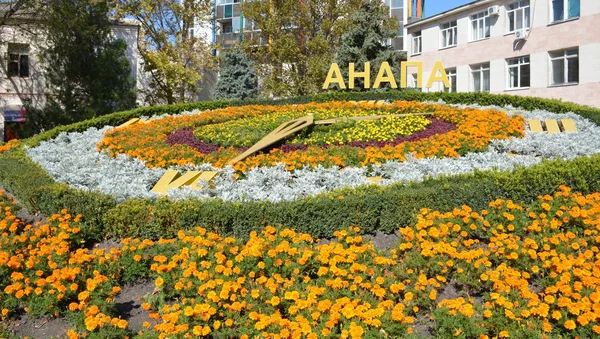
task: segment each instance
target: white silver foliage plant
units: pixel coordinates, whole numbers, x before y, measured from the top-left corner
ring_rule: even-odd
[[[194,197],[202,200],[219,198],[228,201],[289,201],[348,187],[354,188],[371,183],[370,177],[382,177],[380,185],[423,181],[425,178],[468,173],[489,170],[511,170],[517,167],[528,167],[547,159],[568,159],[600,153],[600,127],[574,113],[558,114],[540,110],[530,112],[507,107],[483,107],[475,105],[454,105],[460,107],[493,108],[503,110],[510,114],[521,114],[527,119],[573,119],[578,129],[578,133],[563,133],[551,135],[547,133],[533,133],[527,129],[525,137],[492,141],[488,151],[468,154],[457,158],[447,158],[417,159],[408,154],[405,162],[391,161],[369,168],[325,168],[321,166],[299,169],[289,173],[283,164],[267,167],[254,168],[246,173],[244,177],[234,181],[235,171],[230,167],[219,169],[207,164],[171,167],[183,173],[190,170],[203,171],[218,171],[217,177],[211,183],[203,182],[195,190],[189,187],[169,190],[168,197],[176,200]],[[95,145],[103,139],[103,132],[112,128],[108,126],[102,129],[92,128],[82,133],[62,133],[56,139],[41,143],[38,147],[27,149],[27,154],[44,168],[54,179],[79,189],[96,191],[113,195],[119,201],[131,198],[156,198],[150,190],[164,173],[165,169],[150,169],[140,160],[123,155],[113,158],[97,150]],[[181,114],[201,114],[200,110]]]
[[[150,190],[165,172],[165,169],[148,169],[143,161],[123,155],[112,159],[108,154],[96,151],[96,144],[102,140],[104,131],[111,127],[106,127],[100,130],[92,128],[82,133],[62,133],[55,139],[41,143],[38,147],[27,149],[27,155],[33,160],[38,163],[56,180],[67,184],[74,188],[99,192],[112,195],[120,201],[130,198],[143,198],[154,197]]]

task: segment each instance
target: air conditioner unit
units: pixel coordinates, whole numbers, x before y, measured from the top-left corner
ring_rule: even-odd
[[[498,16],[500,13],[500,6],[496,5],[488,8],[488,15],[493,16]]]
[[[526,30],[524,29],[520,29],[515,31],[515,36],[516,40],[525,40],[526,36]]]

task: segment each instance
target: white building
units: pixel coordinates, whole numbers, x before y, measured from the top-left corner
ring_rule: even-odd
[[[408,61],[422,61],[424,70],[423,79],[428,79],[436,59],[442,61],[451,80],[450,89],[438,84],[435,88],[423,90],[467,92],[481,91],[552,98],[600,107],[600,0],[479,0],[434,16],[413,22],[406,26],[409,42]],[[415,86],[415,74],[407,80]]]
[[[27,26],[15,25],[3,26],[0,35],[0,60],[2,64],[0,75],[0,104],[1,112],[4,112],[6,122],[15,121],[22,110],[23,105],[27,102],[36,107],[44,107],[47,91],[43,69],[39,55],[40,50],[44,45],[45,41],[43,32],[31,24]],[[111,31],[115,38],[124,40],[127,45],[126,53],[131,65],[131,77],[135,80],[136,88],[141,89],[146,88],[147,82],[142,67],[142,60],[138,47],[138,42],[140,26],[137,22],[130,20],[122,20],[111,24]],[[143,105],[142,97],[138,95],[138,104]]]

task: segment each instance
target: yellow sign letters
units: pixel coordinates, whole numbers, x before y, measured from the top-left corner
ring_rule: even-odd
[[[371,88],[370,66],[370,62],[365,62],[362,71],[357,71],[354,63],[349,63],[348,82],[347,88],[346,84],[339,67],[335,62],[331,65],[326,79],[323,85],[323,89],[327,89],[332,85],[337,84],[340,89],[354,89],[356,78],[362,78],[365,89]],[[405,62],[401,62],[400,88],[404,88],[408,87],[407,82],[408,67],[416,68],[417,80],[416,88],[423,88],[423,65],[421,61]],[[394,89],[398,88],[397,82],[394,76],[391,68],[388,62],[383,62],[379,70],[373,86],[376,89],[387,83]],[[447,75],[441,61],[436,61],[426,85],[427,88],[431,88],[435,82],[442,82],[446,88],[451,86]]]

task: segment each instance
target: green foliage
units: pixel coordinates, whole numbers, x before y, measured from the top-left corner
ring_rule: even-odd
[[[350,19],[353,13],[359,8],[360,0],[306,0],[301,2],[294,0],[284,0],[280,1],[247,1],[242,3],[242,11],[245,19],[251,21],[260,32],[252,32],[252,38],[243,41],[243,48],[251,58],[256,61],[259,74],[262,81],[262,95],[269,96],[283,97],[309,94],[321,92],[321,88],[341,40],[341,36],[350,29],[352,23]]]
[[[0,158],[0,186],[18,198],[21,203],[29,209],[33,209],[32,189],[39,187],[46,187],[53,184],[54,180],[38,165],[28,158],[23,148],[15,148],[3,154]]]
[[[254,67],[254,63],[241,51],[237,49],[233,49],[223,54],[220,69],[220,75],[213,95],[214,99],[243,100],[257,97],[259,93],[258,86],[258,80]]]
[[[197,226],[223,234],[244,237],[251,232],[269,225],[280,225],[310,234],[315,237],[331,237],[334,231],[358,225],[365,234],[372,234],[379,231],[392,233],[401,225],[414,225],[416,216],[421,208],[429,208],[435,210],[452,210],[466,204],[474,209],[485,209],[488,203],[498,198],[511,199],[517,202],[530,203],[540,196],[557,191],[560,185],[567,185],[575,191],[586,193],[600,191],[600,155],[589,158],[581,158],[571,161],[548,161],[530,168],[522,168],[515,171],[498,172],[490,171],[428,180],[407,185],[398,184],[389,187],[369,186],[356,189],[345,189],[318,196],[295,201],[278,203],[262,202],[234,203],[217,200],[201,201],[192,199],[180,201],[161,199],[156,203],[146,200],[129,200],[106,212],[104,220],[111,234],[118,236],[147,237],[174,237],[180,229],[192,229]]]
[[[213,1],[207,0],[115,0],[117,16],[136,19],[142,26],[139,50],[144,62],[144,71],[149,72],[150,89],[143,93],[145,97],[145,101],[151,104],[169,104],[195,101],[200,90],[198,84],[202,79],[202,73],[213,67],[214,59],[212,55],[212,48],[202,35],[193,35],[194,22],[208,24],[211,20]]]
[[[134,84],[130,76],[131,68],[129,61],[125,54],[126,42],[112,38],[109,17],[109,8],[106,2],[87,0],[53,0],[47,2],[42,23],[46,34],[48,47],[43,49],[40,55],[46,76],[48,89],[50,93],[45,107],[41,110],[29,108],[31,122],[36,130],[46,130],[55,126],[83,120],[117,111],[128,109],[135,106]]]
[[[528,203],[540,196],[554,192],[563,184],[583,193],[600,192],[600,155],[579,158],[571,161],[546,161],[530,168],[521,168],[511,172],[478,172],[474,174],[429,179],[421,183],[385,187],[371,186],[354,189],[345,189],[317,197],[282,203],[255,202],[249,203],[228,203],[217,200],[203,201],[194,200],[174,201],[159,199],[157,203],[150,200],[131,200],[117,205],[112,198],[101,194],[73,190],[55,182],[36,164],[29,159],[22,148],[15,148],[0,156],[0,185],[16,196],[26,207],[38,209],[47,215],[68,207],[73,214],[83,213],[84,219],[105,233],[117,236],[148,237],[173,236],[180,230],[201,226],[220,233],[242,236],[268,225],[283,225],[320,237],[331,236],[333,231],[359,225],[366,234],[378,231],[393,232],[401,225],[412,225],[420,208],[430,208],[438,210],[451,210],[464,204],[481,210],[497,197]],[[413,91],[389,91],[385,92],[336,92],[276,101],[255,100],[251,103],[277,104],[335,100],[443,100],[450,103],[462,103],[488,105],[512,105],[530,110],[545,109],[559,113],[572,111],[600,125],[600,109],[555,100],[480,93],[424,93]],[[175,113],[193,109],[210,109],[249,103],[243,102],[216,101],[143,108],[124,112],[120,112],[51,130],[26,141],[25,145],[34,146],[63,132],[83,131],[91,127],[102,127],[106,125],[117,125],[135,117]]]
[[[372,81],[376,78],[378,70],[382,62],[387,61],[397,72],[400,60],[406,56],[393,50],[391,46],[387,46],[383,43],[388,40],[396,37],[398,28],[389,23],[388,7],[384,5],[381,1],[373,0],[363,0],[360,9],[353,14],[352,21],[353,24],[351,30],[342,36],[341,45],[338,51],[336,59],[337,64],[341,67],[345,79],[348,79],[348,65],[354,62],[356,71],[363,71],[365,62],[369,62],[371,67],[370,71]],[[364,80],[360,78],[356,80],[355,88],[364,90]]]
[[[529,110],[542,109],[557,113],[573,112],[600,125],[600,109],[552,99],[483,93],[467,93],[423,92],[411,90],[392,90],[379,92],[333,92],[276,100],[260,99],[245,101],[216,101],[144,107],[128,111],[118,112],[69,125],[57,127],[53,129],[39,134],[29,139],[25,142],[27,146],[32,147],[37,146],[40,142],[52,139],[62,132],[81,132],[93,127],[101,128],[107,125],[117,126],[133,118],[166,114],[174,114],[192,110],[207,110],[232,106],[237,106],[253,104],[264,104],[269,105],[300,104],[312,102],[363,100],[394,100],[417,101],[434,101],[443,100],[450,104],[470,104],[508,106],[508,105]]]

